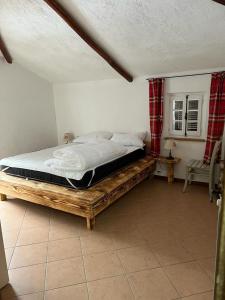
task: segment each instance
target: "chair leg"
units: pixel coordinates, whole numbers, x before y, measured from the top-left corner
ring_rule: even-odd
[[[189,169],[190,168],[186,167],[186,174],[185,181],[183,189],[183,192],[185,192],[187,188],[189,175]]]
[[[213,190],[213,184],[211,180],[209,180],[209,196],[210,202],[213,202],[213,192],[214,188]]]
[[[209,196],[210,202],[213,202],[213,190],[209,190]]]
[[[191,174],[189,174],[188,183],[190,186],[192,182],[192,179],[193,175]]]

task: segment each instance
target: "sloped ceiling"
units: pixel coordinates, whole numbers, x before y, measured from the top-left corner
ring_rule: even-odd
[[[134,76],[146,75],[221,67],[225,66],[225,7],[210,0],[59,0],[80,22],[102,46]],[[52,82],[63,82],[97,80],[121,77],[109,65],[81,40],[43,0],[0,0],[0,31],[15,62],[16,62]]]

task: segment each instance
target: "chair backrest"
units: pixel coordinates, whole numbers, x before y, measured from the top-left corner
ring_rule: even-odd
[[[214,147],[212,154],[211,161],[210,161],[209,178],[209,187],[211,191],[213,191],[215,187],[214,184],[215,186],[215,174],[216,170],[215,166],[216,160],[217,159],[220,148],[220,147],[222,143],[221,141],[216,141]]]
[[[212,154],[211,160],[210,163],[210,167],[213,166],[214,166],[215,162],[216,158],[217,160],[218,153],[220,149],[221,143],[223,142],[219,141],[216,141],[214,147]]]

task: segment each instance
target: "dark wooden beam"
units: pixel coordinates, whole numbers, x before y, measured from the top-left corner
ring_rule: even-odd
[[[0,34],[0,50],[2,53],[6,61],[10,64],[12,64],[12,60],[13,61],[11,56],[8,50],[4,41],[1,36]]]
[[[220,4],[225,5],[225,0],[212,0],[215,2],[220,3]]]
[[[91,48],[95,51],[113,68],[122,76],[131,83],[133,81],[133,77],[113,58],[112,58],[110,54],[106,53],[108,52],[102,48],[82,27],[76,19],[59,3],[55,0],[43,0],[75,31]]]

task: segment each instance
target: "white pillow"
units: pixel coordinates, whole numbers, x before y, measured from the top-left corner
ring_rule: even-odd
[[[144,132],[140,132],[136,133],[137,136],[143,141],[144,141],[147,135],[147,133],[145,130]]]
[[[108,139],[97,137],[93,137],[95,138],[90,138],[87,142],[87,144],[97,144],[111,141]]]
[[[97,131],[95,132],[94,132],[84,135],[78,137],[73,140],[73,142],[78,143],[88,143],[94,140],[106,139],[108,140],[112,137],[112,133],[111,132],[103,131]]]
[[[125,133],[114,133],[112,138],[110,139],[113,141],[119,144],[126,146],[132,146],[143,147],[144,145],[143,140],[137,135],[139,134]]]

